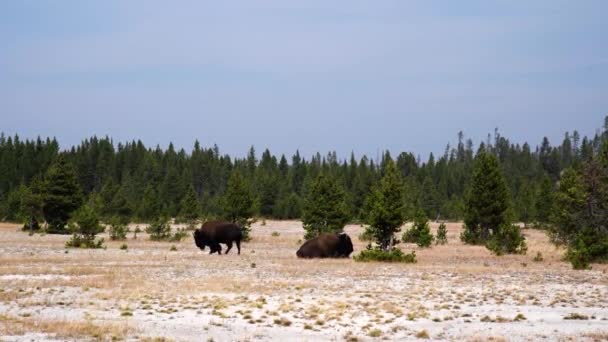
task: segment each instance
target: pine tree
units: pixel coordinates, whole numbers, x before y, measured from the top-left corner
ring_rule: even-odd
[[[551,217],[553,210],[554,203],[553,188],[553,183],[549,176],[545,175],[540,183],[540,187],[536,202],[534,206],[536,213],[536,221],[538,226],[543,227],[547,225],[551,221]]]
[[[608,140],[605,140],[597,156],[592,157],[585,161],[580,170],[568,169],[564,171],[560,180],[558,189],[555,195],[555,213],[553,217],[554,224],[550,229],[552,240],[558,244],[565,244],[569,247],[566,256],[575,269],[587,269],[590,262],[598,261],[603,262],[608,261],[608,233],[605,229],[608,225]]]
[[[537,216],[536,209],[536,204],[538,203],[536,197],[536,192],[533,184],[527,183],[522,186],[523,188],[519,197],[518,202],[518,211],[519,220],[526,225],[531,222],[535,220]]]
[[[422,184],[422,188],[420,194],[420,205],[424,212],[426,217],[430,217],[434,219],[439,216],[439,208],[440,206],[439,195],[436,188],[434,183],[432,177],[426,176]]]
[[[227,189],[222,199],[223,218],[238,224],[242,227],[243,235],[245,240],[249,240],[250,228],[254,211],[254,197],[250,185],[242,175],[239,170],[234,170],[231,174],[229,181],[228,179]]]
[[[109,206],[109,212],[112,217],[118,218],[123,225],[128,224],[133,214],[133,210],[130,205],[127,199],[124,188],[122,186],[115,194]]]
[[[32,181],[26,192],[22,194],[21,203],[21,210],[24,222],[24,230],[34,231],[40,229],[39,221],[43,218],[43,190],[44,184],[41,178],[36,177]]]
[[[121,218],[117,217],[112,217],[109,221],[109,235],[111,240],[124,240],[126,239],[126,235],[128,231],[127,225],[125,224]]]
[[[145,188],[143,195],[140,206],[138,212],[139,218],[147,222],[153,221],[158,218],[161,214],[161,209],[157,194],[153,186],[149,185]]]
[[[427,217],[423,210],[419,210],[414,220],[413,226],[403,234],[402,240],[405,242],[416,243],[420,247],[430,247],[434,239],[434,238],[431,232]]]
[[[309,184],[304,201],[302,212],[302,218],[303,226],[306,232],[305,237],[307,240],[317,236],[321,233],[330,232],[341,232],[349,219],[348,211],[345,199],[345,193],[341,186],[331,177],[320,173],[313,182]]]
[[[486,152],[480,151],[476,158],[471,183],[466,195],[465,206],[464,232],[461,235],[461,240],[466,243],[471,244],[483,244],[488,241],[492,232],[496,232],[502,224],[510,224],[510,218],[508,217],[509,203],[509,196],[505,180],[500,169],[497,158],[491,154]]]
[[[73,212],[80,207],[83,202],[82,192],[79,185],[74,167],[61,155],[60,155],[54,165],[50,167],[46,174],[45,181],[43,213],[48,224],[47,233],[64,234],[70,233],[65,227]]]
[[[179,217],[184,221],[190,224],[194,224],[200,215],[200,205],[196,197],[196,194],[192,185],[188,189],[184,197],[181,202],[180,206],[181,208]]]
[[[465,230],[461,235],[461,240],[470,244],[479,244],[484,243],[486,247],[498,255],[509,253],[525,253],[527,249],[525,239],[521,233],[519,227],[511,223],[509,195],[505,180],[500,169],[498,158],[486,152],[480,152],[476,158],[475,166],[473,172],[472,182],[467,194],[465,216]]]
[[[103,239],[96,241],[95,240],[96,235],[103,232],[104,228],[100,225],[97,213],[90,207],[88,205],[84,205],[76,211],[74,213],[72,222],[70,222],[70,230],[73,234],[72,238],[66,242],[66,247],[89,248],[101,248],[103,243]]]
[[[287,195],[283,194],[279,199],[276,204],[274,208],[273,216],[280,219],[295,219],[301,217],[302,207],[302,199],[296,193],[292,192]]]
[[[365,222],[368,226],[366,228],[366,232],[382,250],[387,251],[391,249],[398,242],[394,240],[394,234],[400,231],[400,227],[404,222],[406,218],[405,213],[404,192],[403,183],[394,163],[391,159],[387,158],[384,167],[384,175],[378,184],[374,186],[367,200],[366,207],[368,212]]]
[[[437,231],[436,238],[436,244],[440,244],[442,245],[447,244],[447,229],[446,224],[442,222],[439,226]]]

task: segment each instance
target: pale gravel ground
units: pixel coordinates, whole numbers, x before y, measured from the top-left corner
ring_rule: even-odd
[[[131,327],[127,340],[137,340],[144,336],[161,337],[178,341],[233,340],[294,341],[344,340],[346,336],[354,336],[361,340],[412,340],[424,329],[433,340],[587,340],[608,337],[608,278],[606,265],[595,265],[591,271],[574,271],[560,259],[564,250],[557,250],[549,244],[543,232],[525,229],[529,246],[528,255],[495,257],[482,247],[463,246],[458,240],[461,224],[448,224],[449,245],[422,250],[410,245],[401,245],[405,252],[415,250],[418,256],[418,264],[363,264],[348,260],[298,260],[295,256],[303,231],[298,221],[269,221],[263,226],[259,221],[253,228],[253,240],[243,245],[242,254],[238,256],[234,247],[229,255],[212,256],[198,250],[190,237],[177,244],[178,252],[168,251],[172,243],[149,242],[143,233],[136,240],[128,239],[129,251],[120,251],[119,246],[124,242],[109,242],[106,250],[71,250],[66,254],[63,246],[66,236],[36,235],[31,237],[18,231],[14,225],[0,223],[0,334],[8,330],[6,316],[39,321],[52,320],[82,321]],[[42,331],[27,331],[27,335],[1,336],[1,341],[67,340]],[[355,254],[366,246],[356,238],[362,227],[351,225],[346,229],[355,244]],[[565,316],[574,313],[588,316],[587,320],[564,320]],[[531,261],[539,250],[546,260],[539,263]],[[377,339],[368,335],[376,328],[380,335]],[[520,313],[526,320],[512,321]],[[132,312],[132,316],[121,316],[125,311]]]

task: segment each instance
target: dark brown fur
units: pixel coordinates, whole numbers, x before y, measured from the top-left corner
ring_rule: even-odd
[[[193,232],[195,243],[202,251],[208,245],[210,249],[210,254],[217,252],[221,255],[221,247],[220,242],[227,245],[226,255],[230,250],[235,241],[239,255],[240,253],[240,243],[243,237],[241,229],[237,224],[225,221],[210,221],[203,224],[200,228]]]
[[[353,251],[352,241],[348,235],[344,233],[324,233],[316,237],[305,242],[296,253],[299,258],[348,258]]]

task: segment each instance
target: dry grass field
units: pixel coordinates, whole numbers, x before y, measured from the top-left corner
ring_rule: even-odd
[[[317,341],[321,340],[348,341],[430,339],[434,340],[509,341],[530,340],[608,340],[608,265],[594,265],[590,271],[574,271],[561,259],[563,251],[551,246],[542,231],[524,230],[529,246],[528,255],[495,257],[482,247],[463,246],[458,239],[462,224],[448,224],[448,245],[422,250],[413,245],[401,244],[403,251],[416,250],[418,264],[357,263],[352,260],[299,260],[294,256],[304,232],[298,221],[269,221],[254,224],[252,241],[244,244],[240,257],[233,248],[229,255],[210,255],[197,249],[190,236],[179,243],[149,241],[146,234],[140,232],[136,240],[130,232],[127,241],[107,241],[107,249],[93,250],[65,249],[66,236],[42,235],[29,236],[11,224],[0,224],[0,341],[121,340],[136,341]],[[366,246],[357,237],[363,228],[351,224],[346,230],[354,240],[356,253]],[[544,260],[534,261],[538,251]],[[122,244],[128,244],[128,250],[119,249]]]

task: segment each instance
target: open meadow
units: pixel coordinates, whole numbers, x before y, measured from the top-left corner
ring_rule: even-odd
[[[608,340],[608,265],[594,264],[590,271],[574,271],[569,264],[561,260],[564,250],[554,248],[542,231],[523,229],[528,245],[528,255],[493,256],[485,247],[465,246],[459,240],[461,223],[448,223],[448,245],[423,249],[410,244],[399,244],[404,252],[416,251],[417,264],[359,263],[351,259],[299,260],[294,256],[304,233],[300,221],[269,221],[253,224],[252,241],[243,244],[241,256],[234,249],[227,255],[209,255],[195,247],[191,234],[178,243],[149,241],[146,233],[139,233],[136,240],[130,232],[126,241],[110,241],[105,232],[106,249],[66,249],[64,245],[69,236],[53,235],[29,235],[13,224],[0,224],[0,341],[123,340],[164,341],[290,341],[347,340],[351,341],[428,339],[437,340]],[[348,225],[345,230],[352,238],[356,254],[367,245],[357,238],[363,229],[357,225]],[[436,231],[438,224],[431,223],[432,231]],[[542,260],[533,260],[541,252]]]

